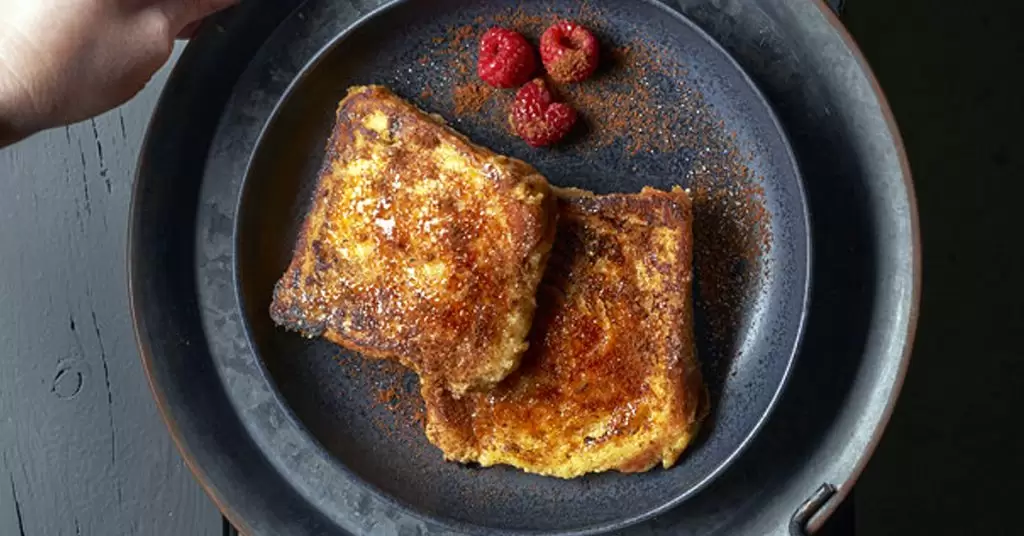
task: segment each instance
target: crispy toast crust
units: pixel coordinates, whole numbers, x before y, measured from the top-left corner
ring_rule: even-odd
[[[578,190],[559,190],[559,231],[540,293],[531,346],[518,370],[488,393],[474,393],[457,400],[440,384],[427,380],[421,389],[427,406],[427,436],[450,460],[490,465],[509,464],[530,472],[566,478],[599,471],[643,472],[659,463],[669,468],[694,437],[705,411],[704,388],[694,349],[692,307],[692,213],[689,197],[679,188],[670,193],[646,188],[642,193],[598,196]]]
[[[431,116],[379,86],[353,87],[338,106],[335,126],[313,200],[289,266],[275,288],[270,314],[276,323],[311,338],[319,336],[372,357],[394,359],[460,395],[468,390],[490,387],[517,367],[524,350],[535,307],[535,295],[553,239],[557,212],[548,182],[530,165],[475,145]]]

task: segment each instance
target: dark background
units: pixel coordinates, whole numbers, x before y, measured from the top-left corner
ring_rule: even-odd
[[[1024,193],[1024,97],[1018,71],[1024,68],[1024,10],[1019,2],[898,0],[849,0],[843,19],[863,49],[887,94],[903,134],[918,197],[924,256],[924,286],[919,327],[908,377],[890,425],[856,492],[858,532],[864,534],[1022,534],[1019,500],[1024,496],[1024,423],[1024,352],[1018,339],[1024,331],[1024,261],[1020,202]]]
[[[1024,497],[1024,422],[1024,357],[1014,331],[1024,327],[1024,263],[1020,201],[1024,195],[1024,103],[1017,71],[1024,68],[1024,8],[1017,2],[896,0],[848,0],[843,19],[864,50],[891,102],[911,160],[920,209],[925,269],[920,325],[908,379],[886,435],[856,489],[854,509],[842,515],[856,518],[857,534],[1020,534],[1018,498]],[[216,535],[225,530],[218,512],[194,482],[178,456],[158,416],[141,371],[128,316],[124,261],[126,218],[136,153],[165,70],[144,94],[125,107],[85,123],[42,134],[0,153],[0,535]]]

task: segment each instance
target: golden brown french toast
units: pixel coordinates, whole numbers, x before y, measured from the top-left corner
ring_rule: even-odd
[[[531,345],[519,369],[489,392],[471,393],[457,400],[441,383],[425,380],[422,389],[427,411],[427,436],[449,460],[490,465],[508,464],[533,473],[569,478],[600,471],[641,472],[660,464],[671,467],[695,435],[706,410],[705,392],[693,342],[692,295],[692,214],[689,196],[678,188],[669,193],[647,188],[640,193],[596,196],[579,190],[559,190],[559,229],[540,294]]]
[[[310,337],[320,336],[367,356],[397,360],[458,396],[468,390],[493,386],[519,365],[534,314],[536,293],[554,236],[557,211],[548,182],[530,165],[480,147],[381,86],[352,87],[337,108],[337,117],[315,195],[289,267],[276,286],[270,313],[276,323]]]

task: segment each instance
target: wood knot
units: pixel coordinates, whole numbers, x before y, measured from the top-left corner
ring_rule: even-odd
[[[69,400],[77,396],[81,392],[84,382],[85,376],[85,372],[79,361],[66,361],[59,364],[51,385],[51,392],[60,399]]]

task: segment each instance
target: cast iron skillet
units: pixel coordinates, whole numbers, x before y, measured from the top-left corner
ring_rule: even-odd
[[[311,147],[318,125],[303,125],[296,118],[317,116],[357,70],[373,63],[351,61],[351,50],[372,51],[381,43],[353,30],[295,85],[268,125],[268,118],[302,66],[369,6],[325,1],[244,8],[222,19],[220,32],[207,31],[186,51],[157,111],[141,161],[134,201],[130,258],[132,300],[140,345],[155,394],[186,459],[231,520],[246,532],[276,534],[524,530],[591,531],[623,527],[659,512],[661,516],[634,529],[672,533],[682,527],[699,534],[742,529],[764,533],[783,528],[796,507],[822,483],[845,485],[861,463],[888,408],[902,372],[917,293],[915,222],[902,154],[881,100],[870,106],[848,90],[874,86],[861,70],[844,70],[847,80],[831,81],[826,70],[801,79],[798,67],[810,66],[823,49],[808,44],[814,37],[835,39],[842,47],[831,60],[858,63],[819,6],[779,4],[710,6],[699,1],[681,6],[725,42],[766,89],[794,136],[802,167],[830,180],[829,188],[809,188],[816,231],[844,241],[817,254],[816,288],[824,279],[827,293],[812,304],[809,335],[786,418],[776,417],[746,456],[705,492],[667,512],[663,511],[701,487],[740,450],[763,420],[789,370],[789,355],[799,335],[808,244],[802,242],[803,204],[780,201],[800,193],[784,138],[744,76],[698,31],[642,2],[620,17],[648,17],[645,29],[681,46],[714,70],[694,74],[715,108],[749,146],[763,172],[782,175],[766,183],[778,244],[794,245],[795,254],[773,253],[781,280],[798,275],[788,290],[768,279],[740,332],[792,339],[779,358],[769,352],[731,365],[752,382],[737,389],[724,382],[716,394],[718,411],[703,438],[676,469],[632,477],[611,474],[563,484],[503,469],[473,470],[442,463],[426,444],[381,441],[366,425],[373,409],[336,391],[357,392],[360,386],[340,379],[324,345],[304,344],[271,328],[264,318],[269,285],[282,268],[310,177]],[[601,161],[590,171],[572,168],[572,180],[599,190],[638,188],[638,183],[602,183],[615,162]],[[405,3],[360,26],[397,25],[410,35],[418,21],[400,18]],[[557,184],[558,160],[533,159]],[[458,125],[482,141],[505,151],[500,140]],[[315,75],[326,65],[340,69],[324,82]],[[280,170],[296,181],[290,192],[281,186]],[[757,349],[763,336],[736,339]],[[765,322],[781,322],[781,330],[758,331]],[[831,423],[848,427],[837,443]],[[364,46],[339,53],[349,39]],[[447,3],[439,4],[431,16],[444,17]],[[776,492],[770,498],[759,494],[767,484]],[[640,183],[659,183],[653,172]]]

